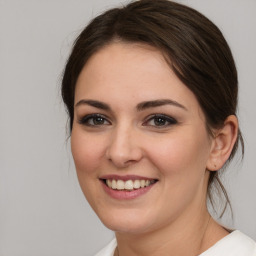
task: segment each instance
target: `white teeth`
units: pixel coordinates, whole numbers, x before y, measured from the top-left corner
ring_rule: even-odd
[[[146,180],[133,180],[135,181],[129,180],[125,181],[121,180],[114,180],[107,179],[106,182],[107,186],[113,189],[122,190],[132,190],[146,187],[154,183],[154,181]]]
[[[140,181],[139,180],[135,180],[133,183],[133,187],[136,189],[139,189],[140,187]]]
[[[134,185],[132,180],[129,180],[125,182],[125,184],[124,188],[127,190],[133,190]]]
[[[108,179],[107,181],[106,179],[106,182],[108,186],[108,187],[112,187],[112,181]]]
[[[116,180],[112,180],[111,188],[113,189],[117,189],[117,185]]]
[[[125,184],[123,180],[117,180],[117,188],[116,186],[117,190],[123,190],[125,186]]]

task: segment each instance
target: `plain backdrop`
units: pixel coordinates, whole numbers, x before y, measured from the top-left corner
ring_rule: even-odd
[[[87,203],[79,187],[69,147],[68,134],[66,130],[66,116],[59,92],[61,75],[73,41],[87,22],[105,9],[126,3],[126,1],[110,0],[0,0],[0,256],[91,256],[113,238],[113,233],[102,225]],[[240,92],[239,105],[239,115],[246,146],[245,158],[241,165],[237,159],[231,166],[225,178],[225,183],[230,194],[234,212],[234,221],[231,223],[229,215],[224,218],[224,223],[240,230],[256,240],[256,171],[255,167],[256,145],[255,129],[256,125],[256,88],[255,81],[256,59],[256,0],[183,0],[179,1],[200,11],[216,23],[224,34],[233,52],[239,73]]]

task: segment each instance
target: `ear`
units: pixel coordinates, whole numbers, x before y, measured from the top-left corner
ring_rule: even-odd
[[[211,171],[215,171],[221,169],[225,163],[228,159],[232,151],[234,145],[236,141],[238,132],[238,121],[236,116],[235,115],[231,115],[229,116],[228,116],[224,123],[224,126],[220,129],[216,130],[214,133],[214,137],[212,141],[212,145],[210,155],[208,159],[206,168]]]

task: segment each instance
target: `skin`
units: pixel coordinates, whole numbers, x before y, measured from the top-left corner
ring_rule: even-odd
[[[149,46],[144,45],[119,43],[115,42],[101,49],[89,59],[79,76],[76,86],[75,95],[74,121],[71,137],[71,146],[78,177],[82,191],[93,209],[105,225],[116,232],[119,255],[171,255],[198,255],[229,233],[211,219],[206,206],[207,183],[209,176],[209,169],[213,171],[220,168],[228,158],[237,134],[237,120],[233,115],[228,118],[222,130],[215,131],[216,137],[210,136],[206,130],[205,117],[194,95],[174,74],[159,51]],[[110,174],[125,175],[139,175],[158,180],[146,194],[131,200],[120,200],[110,197],[104,190],[100,177]],[[176,103],[138,109],[138,104],[148,101],[164,100],[165,98]],[[81,120],[92,114],[100,114],[102,123],[97,123],[95,118],[86,119],[82,124]],[[152,116],[156,114],[167,116],[160,126]],[[110,109],[103,109],[97,105],[83,102],[91,100],[103,103]],[[169,123],[169,117],[177,121]]]

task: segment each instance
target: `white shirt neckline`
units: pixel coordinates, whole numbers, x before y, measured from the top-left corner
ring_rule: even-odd
[[[256,256],[256,243],[250,238],[238,230],[235,230],[217,242],[211,247],[209,248],[204,252],[197,256]],[[109,244],[98,253],[94,256],[113,256],[117,243],[116,239],[114,238]]]

